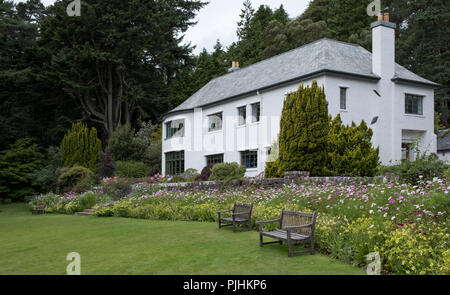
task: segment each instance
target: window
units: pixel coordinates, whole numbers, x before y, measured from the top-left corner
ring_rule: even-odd
[[[405,113],[408,114],[423,115],[423,97],[421,96],[406,94],[405,97]]]
[[[210,163],[214,164],[221,163],[225,162],[223,160],[223,154],[215,154],[217,155],[212,155],[206,156],[207,161],[207,165],[212,164]]]
[[[239,119],[238,124],[239,126],[247,124],[246,123],[246,106],[243,106],[238,108],[238,115]]]
[[[342,110],[346,110],[347,108],[346,99],[347,101],[347,88],[343,87],[341,87],[340,90],[340,109]]]
[[[402,143],[402,159],[401,157],[402,162],[406,161],[410,161],[412,156],[412,145],[409,143]]]
[[[184,171],[184,151],[181,151],[177,152],[169,152],[165,154],[166,175],[178,175],[183,173]]]
[[[241,165],[246,167],[248,169],[253,168],[257,168],[257,156],[258,152],[256,151],[245,151],[241,152]]]
[[[259,122],[260,120],[260,103],[255,103],[251,105],[252,111],[252,122]]]
[[[209,128],[209,132],[220,130],[222,129],[222,113],[217,113],[208,116]]]
[[[182,120],[177,120],[171,121],[166,123],[166,139],[168,139],[174,137],[184,137],[184,119],[180,119]]]

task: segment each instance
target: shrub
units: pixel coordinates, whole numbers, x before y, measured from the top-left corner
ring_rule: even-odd
[[[232,163],[219,163],[213,166],[211,170],[211,175],[209,179],[209,180],[213,181],[217,181],[226,180],[224,181],[233,180],[238,180],[243,178],[247,169],[243,166],[240,166],[238,163],[234,162]]]
[[[135,160],[138,156],[139,151],[138,145],[134,138],[135,134],[135,130],[131,126],[129,123],[124,125],[119,125],[113,133],[111,137],[108,142],[108,148],[114,161],[126,161]]]
[[[447,169],[447,165],[442,161],[438,157],[436,154],[427,155],[423,154],[419,154],[415,161],[405,161],[401,164],[392,166],[391,169],[392,173],[400,179],[400,180],[408,182],[412,184],[417,184],[427,180],[431,180],[435,177],[444,177],[445,171]]]
[[[106,151],[101,153],[100,156],[100,160],[98,164],[98,174],[101,178],[105,178],[112,177],[116,174],[115,173],[116,166],[112,158],[111,153],[108,148]]]
[[[116,177],[108,179],[103,179],[102,184],[103,192],[114,200],[117,200],[126,197],[132,190],[132,186],[133,182],[131,179],[125,178],[119,178]]]
[[[195,181],[208,181],[211,175],[211,170],[214,165],[215,164],[211,163],[209,164],[203,168],[200,174],[200,175],[195,178]]]
[[[43,156],[39,151],[38,145],[34,143],[31,138],[23,138],[10,145],[9,149],[0,152],[0,198],[7,198],[15,200],[19,200],[28,195],[35,195],[39,189],[39,185],[34,176],[34,172],[42,167],[41,160]]]
[[[42,168],[33,172],[37,182],[43,191],[48,192],[53,191],[57,188],[58,174],[58,170],[62,167],[61,155],[61,151],[59,147],[48,147],[47,153],[45,161],[46,165]]]
[[[96,171],[99,154],[101,150],[101,142],[97,136],[97,131],[94,127],[89,130],[86,124],[79,122],[72,124],[72,127],[63,138],[61,146],[61,155],[64,168],[65,167],[70,167],[77,165],[91,169],[92,171]]]
[[[284,101],[280,123],[279,148],[279,155],[277,163],[279,176],[283,174],[287,171],[309,171],[311,176],[321,176],[325,174],[327,161],[327,139],[329,126],[328,109],[328,104],[325,98],[325,92],[323,87],[319,87],[316,81],[313,81],[312,86],[305,87],[301,85],[296,92],[289,93]]]
[[[116,164],[116,170],[115,174],[117,177],[138,178],[142,178],[147,176],[150,170],[150,169],[146,164],[142,162],[132,161],[117,161]]]
[[[379,161],[379,148],[373,149],[371,142],[373,132],[363,120],[358,127],[354,122],[349,126],[344,126],[341,119],[339,113],[331,123],[328,135],[328,161],[327,174],[331,175],[348,176],[364,176],[371,177],[375,175]]]
[[[67,167],[61,169],[59,178],[58,179],[58,186],[65,192],[71,191],[80,192],[88,190],[95,184],[95,176],[93,172],[89,169],[81,166],[76,165],[68,169]]]
[[[155,167],[151,169],[148,176],[151,177],[153,177],[157,175],[160,175],[161,173],[160,169],[157,167]]]

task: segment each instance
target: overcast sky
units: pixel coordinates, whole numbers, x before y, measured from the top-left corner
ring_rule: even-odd
[[[196,45],[195,54],[198,54],[204,48],[211,52],[218,38],[224,46],[229,46],[232,42],[237,41],[236,30],[244,0],[209,0],[210,3],[199,12],[196,18],[198,22],[194,27],[189,28],[185,35],[185,42],[191,42],[192,45]],[[296,17],[302,13],[306,8],[310,0],[251,0],[253,7],[255,10],[262,4],[267,5],[273,9],[278,8],[282,3],[291,18]],[[40,0],[47,6],[55,2],[55,0]],[[16,2],[23,2],[26,0],[13,0]]]

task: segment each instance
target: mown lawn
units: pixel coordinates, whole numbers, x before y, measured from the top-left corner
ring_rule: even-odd
[[[256,231],[233,233],[229,228],[218,230],[215,223],[155,221],[121,218],[79,217],[68,215],[49,214],[32,216],[25,204],[0,205],[0,274],[65,274],[67,265],[66,256],[69,252],[78,252],[81,256],[81,274],[179,274],[183,275],[206,274],[242,275],[255,274],[295,275],[300,274],[365,274],[364,270],[334,260],[322,254],[304,255],[288,258],[286,246],[270,245],[260,248],[258,235]]]

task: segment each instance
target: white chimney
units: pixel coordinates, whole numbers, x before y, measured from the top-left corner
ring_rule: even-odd
[[[393,78],[395,73],[395,34],[396,24],[389,21],[389,13],[378,15],[378,21],[371,23],[372,33],[372,70],[374,74],[379,75],[383,79],[387,79],[389,80]]]

